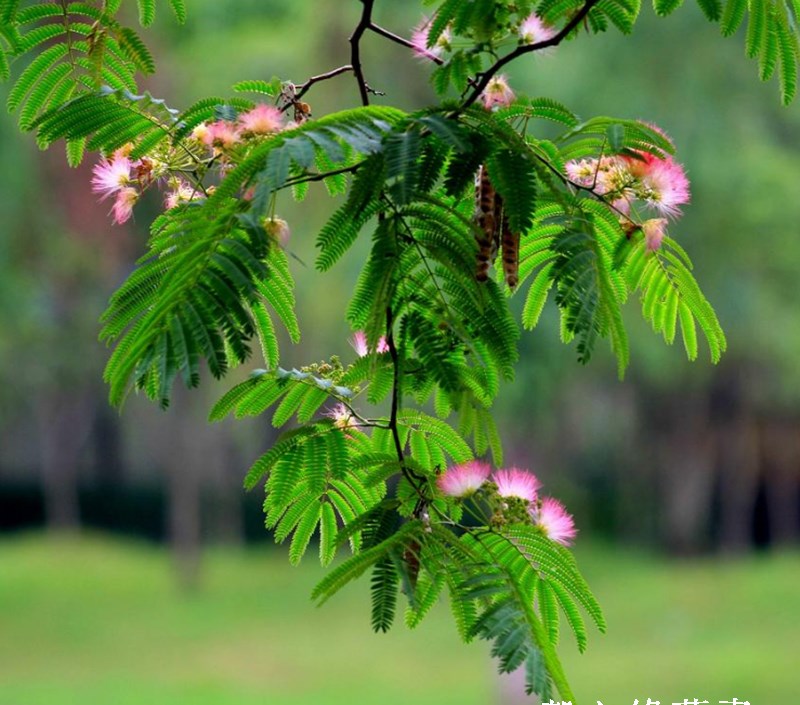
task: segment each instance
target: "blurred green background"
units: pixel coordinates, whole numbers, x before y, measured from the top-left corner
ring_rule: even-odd
[[[579,528],[578,557],[607,612],[609,635],[595,635],[581,657],[566,637],[562,649],[578,698],[593,704],[734,700],[770,705],[794,701],[800,638],[800,552],[800,111],[780,107],[776,84],[758,84],[755,65],[744,57],[742,37],[723,40],[692,6],[664,21],[645,9],[634,36],[582,37],[543,56],[522,60],[508,73],[515,90],[557,98],[584,117],[603,114],[652,120],[673,136],[693,184],[693,202],[671,233],[694,256],[696,271],[729,336],[729,352],[721,364],[687,363],[679,342],[668,348],[640,322],[635,301],[628,308],[634,363],[622,384],[605,348],[586,369],[559,343],[556,312],[549,307],[538,330],[524,335],[517,380],[503,388],[497,410],[509,462],[530,468],[574,511]],[[267,422],[259,419],[207,427],[204,415],[229,382],[178,395],[167,414],[134,397],[119,416],[106,402],[100,374],[108,352],[95,341],[104,301],[131,269],[159,203],[142,204],[131,227],[115,227],[89,190],[91,164],[69,171],[57,149],[42,155],[8,116],[0,122],[0,213],[0,369],[4,371],[0,401],[0,704],[200,703],[472,704],[522,702],[513,683],[497,681],[484,645],[461,646],[443,604],[415,635],[400,625],[386,637],[370,634],[364,586],[352,588],[318,611],[307,597],[320,572],[311,556],[296,570],[267,542],[257,492],[245,496],[240,483],[247,466],[275,437]],[[179,109],[207,95],[228,95],[234,81],[275,76],[296,81],[348,62],[347,36],[358,19],[358,2],[307,0],[191,0],[188,26],[176,28],[165,8],[149,37],[161,71],[145,86]],[[342,310],[365,253],[364,245],[325,277],[313,271],[314,236],[334,204],[314,190],[305,204],[280,203],[279,213],[291,223],[303,344],[284,348],[284,366],[300,365],[336,353],[352,359]],[[431,100],[425,65],[401,48],[370,37],[365,46],[369,81],[398,106],[412,109]],[[308,97],[316,116],[357,103],[354,81],[347,76],[315,87]],[[418,3],[378,0],[377,20],[402,35],[420,21]]]

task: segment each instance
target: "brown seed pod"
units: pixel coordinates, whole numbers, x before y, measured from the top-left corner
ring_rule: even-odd
[[[509,225],[508,219],[504,217],[502,220],[502,252],[503,268],[505,280],[509,288],[513,289],[517,286],[519,279],[519,264],[520,234],[512,231]]]
[[[481,166],[476,174],[475,187],[475,219],[480,232],[476,234],[476,240],[479,248],[476,258],[476,267],[475,276],[478,281],[483,282],[487,280],[489,267],[496,256],[497,250],[496,192],[490,181],[485,166]]]
[[[420,562],[419,555],[421,548],[420,541],[412,540],[410,544],[404,549],[403,560],[407,568],[409,580],[412,586],[415,588],[420,570]]]

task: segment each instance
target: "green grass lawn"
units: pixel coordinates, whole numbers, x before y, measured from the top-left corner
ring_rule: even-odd
[[[484,644],[460,645],[443,603],[414,634],[400,624],[388,635],[371,634],[364,585],[350,587],[319,610],[309,602],[309,592],[322,571],[310,560],[300,569],[290,568],[279,550],[210,551],[205,559],[203,588],[197,594],[183,595],[176,590],[167,554],[161,549],[103,538],[58,541],[32,536],[0,541],[0,705],[252,705],[481,705],[498,702],[492,668]],[[592,634],[587,654],[579,655],[565,633],[561,651],[580,704],[630,705],[659,699],[663,705],[695,698],[714,704],[737,697],[754,705],[788,705],[797,701],[800,660],[800,558],[795,554],[753,557],[746,560],[669,562],[600,547],[582,550],[578,558],[606,611],[608,635]]]

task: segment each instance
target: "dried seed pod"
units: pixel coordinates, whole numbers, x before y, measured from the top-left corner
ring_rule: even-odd
[[[502,256],[505,281],[509,288],[513,289],[517,286],[519,279],[519,266],[520,234],[512,231],[507,218],[502,218]]]
[[[475,187],[475,219],[480,232],[475,235],[479,250],[476,256],[476,267],[475,276],[478,281],[483,282],[487,280],[489,267],[496,257],[497,249],[497,233],[496,210],[495,205],[497,194],[489,179],[487,169],[482,165],[476,174]]]
[[[419,554],[421,550],[421,545],[417,540],[412,540],[410,544],[405,549],[403,555],[403,560],[407,567],[409,581],[414,588],[418,579],[420,568],[420,563]]]
[[[501,237],[505,226],[504,201],[500,193],[495,192],[494,211],[494,231],[492,240],[491,259],[493,265],[495,263],[501,244]]]

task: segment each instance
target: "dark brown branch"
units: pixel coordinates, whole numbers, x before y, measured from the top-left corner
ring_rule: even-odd
[[[314,84],[323,81],[333,78],[347,72],[353,71],[353,65],[345,65],[325,73],[310,77],[307,81],[296,87],[295,100],[299,100]]]
[[[362,103],[365,106],[369,105],[369,95],[371,91],[365,79],[363,69],[361,62],[360,42],[364,34],[372,26],[372,13],[375,0],[360,0],[363,6],[361,18],[349,40],[351,47],[351,66],[357,82]]]
[[[400,407],[400,380],[402,375],[401,360],[394,339],[394,319],[391,307],[387,307],[386,314],[387,327],[386,334],[386,342],[392,361],[394,374],[393,379],[391,408],[389,424],[396,452],[402,473],[414,488],[421,500],[426,500],[421,490],[421,484],[425,479],[406,465],[404,452],[398,429],[398,418]]]
[[[587,0],[580,9],[558,33],[549,39],[519,47],[501,58],[485,71],[478,75],[472,90],[460,108],[458,112],[463,111],[477,101],[493,77],[506,65],[523,55],[559,45],[583,20],[592,8],[597,4],[600,0]]]
[[[380,26],[371,22],[368,28],[377,34],[394,42],[402,46],[415,50],[418,48],[410,41]],[[423,55],[424,57],[439,65],[441,65],[445,62],[440,58],[428,52]]]

